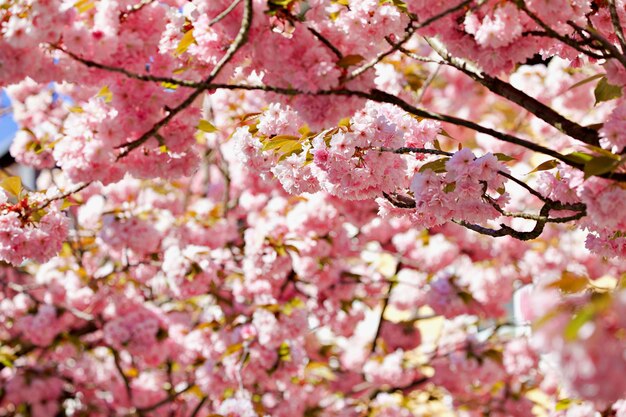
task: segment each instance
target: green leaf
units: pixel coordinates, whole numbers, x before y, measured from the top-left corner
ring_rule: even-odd
[[[4,179],[0,184],[0,188],[4,189],[6,192],[12,196],[19,198],[22,190],[22,185],[20,176],[13,176]]]
[[[554,168],[558,166],[559,162],[558,160],[554,159],[553,160],[549,160],[542,163],[527,174],[535,173],[536,172],[549,170]]]
[[[338,378],[328,365],[322,362],[309,362],[305,368],[305,372],[307,373],[326,380],[333,381]]]
[[[113,95],[108,86],[103,86],[99,91],[96,96],[98,98],[103,98],[106,104],[112,101]]]
[[[88,11],[95,7],[95,2],[92,0],[78,0],[78,1],[74,3],[74,6],[80,14]]]
[[[555,281],[548,285],[549,288],[555,288],[560,290],[566,293],[576,293],[581,291],[587,288],[589,283],[588,279],[568,271],[565,271],[559,280]]]
[[[382,5],[383,4],[389,3],[393,5],[397,8],[403,13],[408,13],[408,9],[407,5],[404,1],[400,0],[381,0],[378,2]]]
[[[176,57],[184,53],[189,47],[189,46],[195,42],[195,39],[193,33],[193,29],[191,29],[184,34],[179,43],[176,49],[175,53]]]
[[[30,214],[30,218],[36,222],[38,222],[47,214],[45,210],[43,209],[39,209],[34,211]]]
[[[63,210],[64,210],[70,207],[78,205],[79,203],[72,201],[66,198],[67,199],[64,199],[60,209]]]
[[[558,401],[555,406],[555,410],[557,411],[561,411],[569,409],[574,403],[574,401],[568,398],[566,398]]]
[[[84,111],[84,109],[82,107],[78,106],[71,106],[67,109],[71,112],[74,113],[83,113]]]
[[[576,339],[578,335],[579,330],[588,322],[595,316],[596,308],[591,304],[586,305],[578,311],[566,326],[564,330],[564,335],[565,339],[571,341]]]
[[[33,152],[36,154],[38,154],[42,153],[45,149],[40,142],[36,140],[36,141],[29,142],[26,146],[26,150]]]
[[[597,152],[598,154],[602,155],[618,160],[620,159],[620,156],[613,153],[605,149],[596,146],[590,145],[584,145],[585,147],[591,151]]]
[[[464,304],[468,305],[473,303],[474,302],[474,298],[469,292],[462,290],[461,290],[457,292],[457,294]]]
[[[295,136],[287,135],[278,135],[264,140],[262,150],[265,151],[273,150],[275,154],[280,155],[279,161],[282,160],[295,153],[300,153],[302,150],[302,145],[301,138]]]
[[[419,172],[423,172],[427,170],[431,170],[435,172],[436,173],[441,173],[446,172],[445,163],[451,158],[447,157],[445,157],[434,161],[429,162],[425,164],[420,167]]]
[[[602,102],[612,100],[618,98],[622,96],[622,91],[621,87],[613,85],[608,83],[606,77],[602,77],[594,90],[595,102],[596,105]]]
[[[0,363],[6,367],[11,368],[13,368],[14,364],[15,357],[13,354],[6,352],[0,352]]]
[[[516,159],[510,156],[503,153],[495,153],[494,155],[499,161],[504,162],[515,161]]]
[[[292,360],[290,353],[290,347],[288,343],[286,342],[282,342],[278,349],[278,354],[279,358],[283,361],[288,362]]]
[[[337,65],[343,68],[347,68],[351,66],[357,65],[365,59],[363,56],[359,55],[346,55],[338,61],[337,60]]]
[[[571,90],[583,85],[600,78],[604,77],[604,74],[599,73],[601,74],[596,74],[587,78],[584,79],[574,84],[570,87],[569,87],[567,91]]]
[[[598,156],[585,163],[584,169],[585,179],[597,175],[601,175],[610,172],[614,169],[619,165],[619,161],[607,156]]]
[[[566,159],[571,162],[575,163],[584,164],[589,161],[593,159],[594,156],[590,154],[582,152],[573,152],[566,155],[565,156]]]
[[[243,343],[237,343],[228,347],[222,355],[222,358],[224,358],[243,349]]]
[[[213,125],[209,122],[207,120],[201,119],[197,127],[198,130],[208,133],[212,133],[218,131],[218,129]]]
[[[456,187],[456,182],[452,182],[445,185],[443,190],[444,190],[445,193],[449,193],[454,191]]]
[[[285,145],[290,143],[299,141],[299,137],[288,135],[279,135],[266,139],[263,144],[262,150],[265,151],[269,150],[278,149]]]
[[[163,87],[170,90],[175,90],[179,87],[177,84],[166,82],[162,82],[161,85]]]

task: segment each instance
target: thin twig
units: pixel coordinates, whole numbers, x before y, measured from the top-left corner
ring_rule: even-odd
[[[128,378],[121,366],[119,353],[113,347],[109,346],[109,348],[112,352],[115,366],[118,372],[123,380],[128,399],[132,405],[132,391],[129,379]]]
[[[611,17],[612,24],[615,31],[621,47],[623,54],[626,54],[626,40],[616,7],[615,0],[608,0],[609,9]]]
[[[188,384],[186,387],[178,391],[172,393],[165,398],[152,405],[145,407],[141,408],[137,408],[136,411],[141,414],[153,411],[170,402],[191,389],[196,385],[192,384]]]
[[[209,27],[214,25],[223,19],[234,10],[241,0],[234,0],[229,6],[228,8],[227,8],[209,22],[208,25]]]
[[[450,14],[462,9],[471,3],[474,0],[465,0],[460,3],[437,14],[423,21],[416,24],[416,20],[411,19],[405,30],[405,35],[398,43],[394,45],[388,50],[380,54],[369,62],[353,71],[346,79],[347,81],[352,80],[373,67],[385,58],[395,52],[407,42],[408,42],[414,33],[418,30],[426,27],[432,23],[437,21]]]
[[[567,21],[568,25],[580,32],[586,32],[592,38],[598,41],[606,50],[610,55],[612,57],[616,59],[626,68],[626,55],[620,52],[616,46],[603,36],[596,30],[590,27],[584,28],[578,25],[572,21]]]
[[[307,26],[307,29],[334,54],[340,59],[342,59],[343,55],[341,51],[336,47],[325,37],[319,32],[315,29],[313,27]]]
[[[92,183],[90,182],[85,183],[78,185],[78,187],[72,190],[66,192],[58,196],[54,197],[51,198],[45,201],[43,205],[39,206],[39,209],[43,209],[50,205],[52,202],[60,200],[69,197],[69,196],[78,192],[84,189],[89,186]]]
[[[534,13],[528,9],[522,0],[518,0],[516,3],[518,7],[522,10],[543,29],[545,33],[534,31],[526,32],[527,34],[535,36],[545,36],[556,39],[578,51],[594,59],[602,59],[602,56],[581,47],[578,41],[567,36],[561,35],[544,22]]]

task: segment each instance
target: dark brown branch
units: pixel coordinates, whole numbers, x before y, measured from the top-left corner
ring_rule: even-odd
[[[50,44],[51,47],[64,53],[76,61],[81,63],[89,68],[94,68],[110,72],[119,73],[129,78],[147,82],[152,82],[167,83],[183,87],[196,88],[194,87],[198,84],[193,82],[188,82],[184,80],[167,77],[161,77],[148,74],[142,74],[134,73],[123,68],[108,65],[100,63],[83,58],[76,54],[58,45]]]
[[[129,77],[144,81],[163,81],[178,85],[197,89],[189,103],[184,102],[176,108],[172,112],[183,106],[188,106],[202,91],[219,89],[236,90],[263,91],[284,95],[294,96],[298,95],[327,96],[333,95],[358,97],[376,102],[393,104],[412,114],[423,118],[440,121],[468,128],[478,132],[484,133],[497,139],[523,147],[536,152],[551,156],[567,165],[571,166],[580,170],[584,169],[583,165],[573,161],[556,151],[512,135],[497,131],[467,120],[443,114],[428,111],[418,108],[395,96],[377,89],[373,89],[368,92],[347,89],[325,90],[314,92],[307,92],[290,88],[258,85],[228,84],[205,82],[192,82],[173,79],[153,79],[149,77],[131,73],[127,74],[125,70],[118,68],[114,71],[123,73]],[[137,139],[122,146],[126,149],[123,155],[142,144],[171,119],[171,114],[158,123],[148,132]],[[626,173],[610,173],[599,176],[618,181],[626,181]]]
[[[119,353],[112,347],[108,347],[112,353],[115,367],[123,380],[128,399],[132,404],[132,391],[131,387],[130,382],[121,365]]]
[[[191,389],[196,385],[192,384],[188,384],[186,387],[178,391],[172,393],[165,398],[152,405],[145,407],[141,408],[137,408],[137,413],[142,414],[153,411],[170,402]]]
[[[140,3],[131,6],[131,5],[127,6],[127,10],[121,13],[119,17],[119,22],[124,22],[132,13],[136,13],[142,9],[146,6],[152,3],[155,0],[141,0]]]
[[[385,393],[392,393],[396,391],[400,391],[405,395],[429,381],[429,377],[422,377],[415,380],[407,385],[400,387],[393,387],[385,389],[381,388],[375,390],[369,395],[370,400],[375,399],[378,394]]]
[[[39,208],[39,209],[43,209],[45,208],[53,202],[59,200],[66,198],[78,192],[79,192],[87,187],[91,184],[91,182],[87,182],[87,183],[80,184],[74,189],[66,192],[58,196],[54,197],[51,198],[45,201]]]
[[[391,281],[387,287],[387,291],[384,297],[383,304],[381,310],[380,317],[372,343],[370,351],[371,353],[375,352],[377,346],[377,342],[379,338],[385,319],[384,317],[388,306],[392,290],[395,286],[397,281]],[[396,274],[398,273],[401,267],[401,263],[399,261],[396,267]]]
[[[621,47],[623,55],[626,54],[626,40],[616,7],[615,0],[608,0],[608,4],[611,17],[612,24],[615,31]]]
[[[599,146],[599,136],[597,131],[588,127],[582,126],[566,118],[558,113],[550,107],[544,104],[520,90],[496,77],[493,77],[476,69],[470,68],[468,64],[459,59],[452,56],[433,40],[428,42],[438,54],[451,65],[481,84],[494,93],[522,107],[534,115],[568,136],[594,146]]]
[[[580,42],[567,36],[561,35],[544,22],[535,14],[526,7],[523,0],[517,0],[516,3],[518,7],[522,10],[545,31],[546,36],[551,38],[556,39],[578,51],[594,59],[602,59],[603,56],[583,48],[580,46]],[[532,31],[525,33],[537,36],[543,36],[541,32]]]
[[[568,165],[581,169],[582,165],[576,163],[569,160],[563,155],[556,151],[518,137],[489,128],[470,121],[452,116],[436,113],[417,108],[397,97],[380,90],[374,89],[367,93],[348,90],[336,90],[336,94],[348,95],[348,91],[353,95],[379,102],[383,102],[393,104],[414,115],[425,118],[445,122],[464,127],[483,133],[506,142],[524,147],[530,150],[554,157]]]
[[[319,32],[315,29],[313,27],[307,26],[307,29],[335,55],[338,57],[336,58],[342,59],[343,55],[341,51],[336,47],[325,37]]]
[[[598,32],[594,29],[590,27],[586,28],[581,27],[572,21],[568,21],[568,25],[569,25],[580,33],[587,33],[589,37],[594,39],[600,43],[609,54],[611,58],[612,57],[616,59],[626,68],[626,55],[620,52],[616,46],[614,45]]]
[[[198,404],[194,409],[190,416],[191,417],[196,417],[206,402],[208,398],[207,396],[203,396],[199,403]]]

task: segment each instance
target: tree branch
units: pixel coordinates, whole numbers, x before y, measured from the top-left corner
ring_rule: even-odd
[[[494,93],[524,108],[534,115],[565,134],[575,139],[594,146],[599,146],[599,136],[597,131],[588,127],[582,126],[566,118],[558,113],[550,107],[544,104],[508,83],[484,73],[477,69],[471,67],[465,62],[457,58],[452,57],[438,41],[434,39],[426,39],[433,50],[451,65],[481,84]]]
[[[460,3],[437,14],[419,23],[415,24],[417,20],[411,19],[405,30],[405,35],[398,43],[393,45],[390,49],[380,54],[369,62],[353,71],[346,79],[346,81],[352,80],[375,66],[385,58],[393,53],[410,40],[410,39],[415,32],[448,15],[462,9],[470,4],[474,0],[465,0]]]
[[[211,83],[217,76],[228,62],[233,58],[236,53],[247,41],[253,15],[252,4],[252,0],[245,0],[244,7],[244,11],[240,29],[235,39],[228,49],[226,53],[222,58],[215,66],[209,75],[202,84],[206,85]],[[204,90],[203,88],[198,88],[192,93],[185,100],[172,110],[162,119],[153,126],[150,130],[146,132],[137,139],[125,144],[120,147],[124,149],[118,156],[118,160],[126,156],[132,150],[139,147],[173,119],[174,116],[192,104],[195,100]]]
[[[615,0],[608,0],[608,4],[611,17],[612,24],[621,47],[623,54],[626,54],[626,40],[616,7]]]

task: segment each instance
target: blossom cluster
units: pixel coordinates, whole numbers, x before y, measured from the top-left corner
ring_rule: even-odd
[[[554,417],[626,415],[625,343],[626,201],[624,162],[626,106],[621,89],[626,84],[625,43],[616,27],[626,20],[625,1],[551,0],[506,1],[380,0],[102,0],[6,0],[0,4],[0,83],[11,103],[10,112],[19,126],[9,154],[20,164],[34,168],[36,180],[32,191],[21,185],[12,166],[0,181],[0,414],[31,416],[318,417],[444,415],[477,416],[528,416],[539,408]]]

